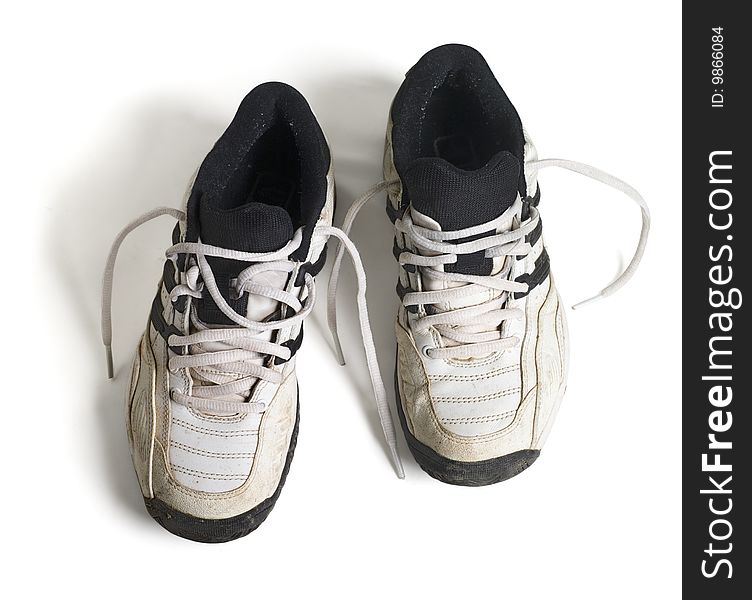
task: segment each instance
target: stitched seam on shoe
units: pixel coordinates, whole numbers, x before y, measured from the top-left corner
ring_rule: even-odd
[[[526,396],[516,411],[515,420],[503,429],[499,431],[479,436],[466,437],[454,434],[446,430],[433,412],[430,413],[434,423],[435,430],[441,437],[449,442],[462,445],[473,445],[486,442],[493,442],[510,434],[516,430],[523,422],[521,416],[524,404],[528,400]]]
[[[535,313],[535,329],[533,358],[534,360],[533,364],[535,373],[535,384],[531,391],[535,390],[535,398],[534,411],[530,444],[533,445],[538,426],[541,404],[541,394],[540,390],[541,376],[541,371],[539,363],[539,352],[541,341],[540,328],[543,309],[550,295],[556,293],[550,271],[544,282],[548,282],[548,288],[542,302]],[[545,248],[541,236],[541,253]]]
[[[511,434],[519,428],[524,421],[522,420],[523,409],[529,409],[525,405],[531,392],[534,392],[537,386],[534,386],[532,390],[525,395],[515,412],[515,416],[511,423],[499,431],[478,436],[467,437],[455,434],[444,428],[443,423],[439,420],[433,403],[429,401],[430,410],[429,414],[434,427],[434,431],[444,440],[450,443],[464,446],[475,445],[479,443],[492,443]],[[410,331],[397,322],[397,324],[401,330],[413,352],[418,353],[417,349]],[[430,383],[425,372],[425,367],[421,364],[426,381],[427,393],[430,393]],[[535,405],[532,410],[536,410]]]
[[[482,374],[476,375],[456,375],[452,374],[434,375],[429,375],[428,380],[432,382],[453,381],[468,381],[485,380],[494,378],[497,376],[521,370],[518,365],[513,365],[511,366],[502,368]]]
[[[247,453],[226,453],[214,452],[200,449],[177,442],[171,441],[171,447],[196,455],[210,458],[223,459],[241,459],[246,458],[248,459],[253,458],[254,454],[249,452]]]
[[[464,397],[456,396],[437,396],[433,398],[433,402],[479,402],[488,401],[514,395],[520,392],[521,387],[515,387],[503,391],[488,395]]]
[[[202,500],[214,499],[221,500],[228,500],[237,498],[245,492],[246,488],[242,485],[235,489],[222,492],[204,492],[191,489],[181,484],[174,479],[171,471],[174,467],[170,465],[170,471],[168,476],[165,480],[168,486],[178,494]],[[162,451],[164,457],[164,448]]]
[[[221,474],[199,471],[173,464],[172,469],[185,474],[192,475],[205,479],[210,479],[226,481],[241,480],[243,481],[248,477],[243,474],[229,474],[225,475]]]
[[[226,432],[208,429],[195,426],[178,418],[172,417],[173,424],[181,426],[189,430],[197,433],[219,437],[223,437],[227,438],[232,437],[246,437],[257,436],[256,432],[252,430],[242,430],[235,432]]]
[[[506,412],[493,415],[475,417],[449,418],[442,419],[442,422],[448,424],[461,424],[484,423],[502,420],[511,415],[515,414],[516,410]]]

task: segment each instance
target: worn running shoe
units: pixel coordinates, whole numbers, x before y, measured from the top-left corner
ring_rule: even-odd
[[[178,218],[163,273],[133,367],[127,399],[127,428],[133,461],[147,509],[160,524],[176,535],[202,542],[225,542],[248,534],[263,522],[276,502],[288,472],[296,443],[299,419],[295,358],[303,337],[303,322],[315,302],[314,278],[326,260],[326,240],[333,235],[349,249],[363,288],[359,292],[362,328],[370,372],[378,372],[365,304],[365,277],[357,252],[341,231],[331,226],[334,207],[334,184],[330,154],[325,138],[305,99],[289,85],[270,83],[254,88],[243,101],[233,121],[201,164],[187,195],[185,212],[165,207],[149,212],[126,227],[116,238],[106,266],[103,293],[102,331],[112,377],[111,289],[116,253],[125,236],[140,224],[164,214]],[[381,379],[373,381],[384,429],[397,456]]]
[[[536,176],[543,167],[556,166],[575,171],[618,189],[634,199],[642,210],[643,226],[635,256],[623,274],[596,297],[610,295],[631,277],[644,251],[649,227],[649,209],[634,188],[592,167],[564,160],[539,160],[516,111],[480,53],[465,45],[446,45],[428,52],[408,73],[392,104],[384,158],[385,179],[353,204],[342,227],[347,233],[361,207],[384,190],[388,192],[387,212],[395,227],[393,253],[400,266],[397,292],[402,304],[397,315],[396,407],[409,448],[420,466],[433,477],[448,483],[470,486],[488,485],[510,478],[530,466],[538,457],[553,422],[566,387],[568,360],[567,327],[564,310],[552,279],[538,208],[541,195]]]

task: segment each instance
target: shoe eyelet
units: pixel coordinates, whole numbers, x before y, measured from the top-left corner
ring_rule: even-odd
[[[424,345],[421,349],[421,355],[426,358],[430,359],[432,358],[429,353],[429,351],[432,347],[428,345]]]

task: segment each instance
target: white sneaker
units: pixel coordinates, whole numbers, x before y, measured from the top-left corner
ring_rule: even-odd
[[[325,243],[332,234],[348,245],[359,277],[365,282],[359,257],[341,231],[331,227],[334,204],[334,184],[329,150],[323,134],[305,99],[294,89],[278,82],[255,87],[242,102],[235,118],[204,160],[188,193],[185,212],[167,208],[153,210],[127,226],[115,240],[105,271],[102,330],[112,376],[110,308],[113,270],[117,251],[126,234],[150,219],[167,214],[178,219],[150,316],[133,366],[127,400],[127,429],[134,465],[149,514],[172,533],[198,542],[222,542],[244,536],[261,524],[275,505],[288,472],[296,443],[299,418],[295,358],[303,337],[303,321],[313,308],[315,297],[314,277],[326,261]],[[369,328],[362,328],[370,366],[376,360]],[[379,401],[386,406],[385,391],[374,381]],[[390,421],[383,426],[394,439]],[[368,323],[365,303],[359,306]]]
[[[430,51],[408,73],[392,104],[384,161],[385,181],[371,189],[351,207],[342,229],[348,232],[359,209],[385,188],[388,193],[387,212],[395,226],[394,255],[400,265],[397,291],[402,303],[397,319],[396,405],[409,447],[420,466],[431,476],[448,483],[471,486],[487,485],[508,479],[530,466],[538,457],[553,422],[566,387],[568,360],[567,326],[564,311],[550,271],[538,208],[540,197],[537,174],[542,167],[557,166],[575,171],[622,190],[642,208],[643,228],[636,254],[626,271],[596,297],[608,295],[623,285],[635,270],[644,250],[649,226],[649,210],[637,192],[623,182],[587,165],[559,160],[539,160],[516,111],[480,54],[470,47],[449,44]]]

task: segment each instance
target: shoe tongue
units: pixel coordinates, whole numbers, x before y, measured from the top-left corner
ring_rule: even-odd
[[[282,248],[294,235],[293,225],[289,213],[282,207],[256,202],[249,202],[236,208],[225,209],[216,207],[210,202],[202,202],[199,209],[200,236],[203,243],[237,251],[256,253],[268,253]],[[213,257],[208,257],[207,261],[212,269],[219,291],[232,309],[248,318],[259,321],[265,319],[277,309],[277,302],[267,298],[244,294],[236,299],[232,282],[242,270],[248,267],[251,263]],[[221,312],[206,290],[203,296],[196,304],[198,318],[205,323],[212,325],[235,326],[234,322]],[[262,284],[283,287],[287,278],[286,273],[266,272],[260,275]]]
[[[454,231],[471,227],[494,220],[511,207],[517,198],[520,169],[519,160],[507,151],[502,151],[493,156],[484,166],[476,170],[465,170],[457,167],[442,158],[421,158],[414,161],[405,172],[403,179],[416,223],[425,227],[437,226],[443,231]],[[484,251],[472,254],[459,255],[456,263],[445,265],[445,271],[476,275],[490,275],[494,267],[492,259],[485,258]],[[459,239],[455,243],[470,241],[496,233],[490,230],[475,236]]]
[[[217,208],[209,202],[201,202],[199,217],[201,237],[203,243],[237,251],[257,253],[274,251],[284,246],[293,236],[293,225],[289,213],[282,207],[256,202],[249,202],[236,208],[227,209]]]
[[[442,158],[418,158],[406,169],[403,178],[409,200],[414,209],[438,223],[443,231],[459,230],[488,222],[498,217],[513,204],[517,196],[520,168],[518,159],[506,150],[493,156],[484,166],[476,170],[465,170],[457,167]]]

